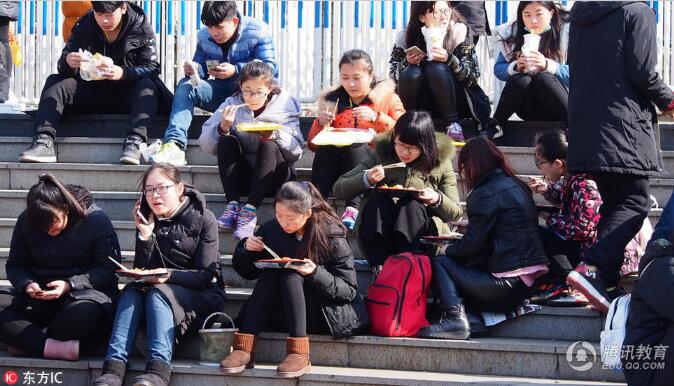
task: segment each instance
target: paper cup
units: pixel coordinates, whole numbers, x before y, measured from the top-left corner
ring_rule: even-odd
[[[424,26],[421,30],[425,40],[427,49],[428,60],[431,60],[432,54],[432,48],[437,47],[442,48],[443,41],[446,31],[441,28],[436,27],[428,28]]]

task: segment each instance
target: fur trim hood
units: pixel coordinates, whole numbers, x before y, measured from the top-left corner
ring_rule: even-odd
[[[378,107],[382,106],[386,101],[390,99],[391,95],[395,94],[395,84],[391,79],[386,79],[375,84],[375,85],[371,90],[367,97],[372,104]],[[341,86],[332,86],[321,91],[316,103],[316,114],[321,111],[330,110],[330,111],[334,110],[336,98],[331,98],[330,94],[341,89],[342,92],[346,94],[346,91]],[[348,105],[347,101],[340,100],[340,105],[344,104]],[[378,111],[381,108],[374,108]]]

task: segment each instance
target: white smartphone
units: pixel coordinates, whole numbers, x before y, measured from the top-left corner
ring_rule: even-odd
[[[420,48],[416,46],[411,46],[413,47],[407,48],[408,49],[404,50],[405,54],[415,54],[425,56],[427,56],[425,52],[423,52]]]

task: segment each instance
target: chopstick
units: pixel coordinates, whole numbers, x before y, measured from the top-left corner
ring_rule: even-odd
[[[108,260],[109,259],[116,265],[121,269],[125,271],[129,271],[129,269],[127,268],[112,257],[108,256]]]
[[[384,169],[395,168],[402,168],[406,167],[406,164],[403,162],[400,162],[391,164],[387,165],[381,167]]]
[[[263,242],[263,247],[273,258],[277,259],[281,259],[279,255],[277,254],[270,248],[265,244]]]
[[[323,127],[329,127],[332,123],[334,121],[334,117],[335,117],[337,112],[339,100],[339,98],[337,98],[335,104],[333,111],[333,120],[332,120],[325,126]]]

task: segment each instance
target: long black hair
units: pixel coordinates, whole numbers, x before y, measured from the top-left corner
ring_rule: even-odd
[[[60,212],[64,212],[69,219],[85,218],[85,210],[79,202],[59,180],[54,176],[50,174],[40,175],[38,183],[32,186],[29,191],[27,197],[27,207],[26,211],[29,227],[35,230],[47,232],[53,223],[57,218]]]
[[[406,29],[405,42],[408,47],[416,46],[426,53],[427,51],[426,42],[420,28],[425,25],[418,19],[422,16],[435,10],[435,5],[436,1],[411,1],[410,17]],[[450,1],[446,1],[447,4],[452,11],[450,21],[454,21],[456,23],[463,22],[463,18],[457,10],[455,10]],[[448,29],[443,41],[443,47],[448,48],[453,37],[451,29]]]
[[[395,154],[395,140],[397,137],[399,141],[412,146],[417,146],[421,149],[421,153],[418,159],[413,162],[415,168],[424,173],[428,173],[440,163],[433,121],[430,115],[424,111],[409,111],[400,116],[394,127],[389,146],[391,151]]]
[[[345,228],[332,207],[328,204],[314,185],[308,182],[301,182],[291,181],[282,185],[275,197],[274,204],[282,203],[298,214],[306,214],[311,208],[312,212],[304,227],[304,234],[296,258],[307,258],[318,264],[322,264],[331,250],[330,241],[331,229],[337,228],[345,233]]]
[[[510,36],[504,40],[508,55],[512,55],[521,52],[524,41],[524,35],[528,33],[525,29],[524,19],[522,15],[525,7],[533,3],[538,3],[553,13],[550,23],[550,29],[541,34],[541,39],[539,45],[539,52],[548,58],[561,62],[566,61],[566,53],[562,52],[561,47],[561,32],[563,24],[569,22],[570,16],[569,12],[556,2],[550,1],[520,1],[517,10],[517,20],[512,24]]]

